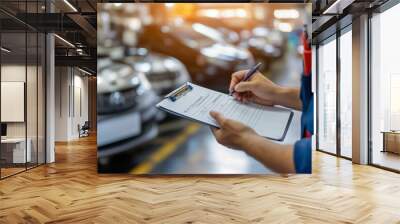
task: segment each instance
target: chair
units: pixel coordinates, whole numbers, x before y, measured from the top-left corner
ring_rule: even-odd
[[[90,127],[89,121],[85,121],[85,122],[81,127],[78,123],[78,126],[79,138],[83,137],[87,137],[89,135],[89,131]]]

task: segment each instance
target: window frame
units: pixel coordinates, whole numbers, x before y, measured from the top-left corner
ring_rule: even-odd
[[[340,59],[340,37],[348,32],[352,32],[352,21],[348,22],[349,17],[345,17],[344,20],[348,21],[343,27],[336,26],[336,32],[330,35],[323,39],[319,40],[316,44],[316,90],[317,98],[320,92],[319,77],[319,52],[318,50],[322,44],[330,43],[328,42],[332,41],[336,41],[336,62],[335,60],[336,68],[336,152],[334,153],[328,151],[320,148],[319,143],[319,115],[320,107],[318,98],[315,99],[316,111],[316,150],[331,155],[346,159],[347,160],[352,160],[352,158],[342,155],[341,151],[341,124],[340,111],[341,113],[340,106],[341,102],[340,91],[341,74]]]

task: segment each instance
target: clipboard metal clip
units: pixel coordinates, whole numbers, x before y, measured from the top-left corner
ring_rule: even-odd
[[[187,93],[193,89],[193,87],[187,83],[178,89],[167,95],[166,98],[168,98],[172,101],[174,102],[175,101],[186,94]]]

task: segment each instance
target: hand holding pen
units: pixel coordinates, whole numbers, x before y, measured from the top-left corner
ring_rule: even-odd
[[[261,65],[261,63],[258,63],[249,70],[248,71],[240,82],[242,82],[249,81],[253,75],[257,72]],[[230,89],[229,91],[231,92],[228,94],[232,96],[235,92],[235,88],[230,88]]]
[[[253,102],[259,104],[271,106],[277,103],[277,96],[280,92],[282,88],[274,83],[258,71],[259,65],[252,67],[255,69],[245,70],[239,71],[234,73],[231,80],[229,89],[232,94],[234,98],[242,102]]]

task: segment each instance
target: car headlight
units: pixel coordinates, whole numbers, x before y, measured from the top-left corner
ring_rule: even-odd
[[[170,58],[168,58],[164,60],[163,63],[166,68],[170,71],[175,71],[180,69],[180,67],[178,63],[174,60]]]
[[[126,64],[119,63],[115,63],[100,71],[98,75],[97,92],[98,95],[97,100],[97,110],[99,114],[104,114],[121,111],[127,109],[131,108],[136,106],[135,98],[140,94],[139,90],[143,84],[143,82],[140,77],[141,74],[133,70],[132,67]]]
[[[145,73],[149,72],[151,69],[151,64],[147,62],[139,62],[135,64],[134,63],[134,68],[138,71]]]
[[[185,66],[179,61],[175,59],[171,58],[168,58],[164,60],[164,66],[169,70],[167,71],[173,72],[177,74],[176,78],[175,83],[179,83],[179,85],[191,80],[188,72]]]

